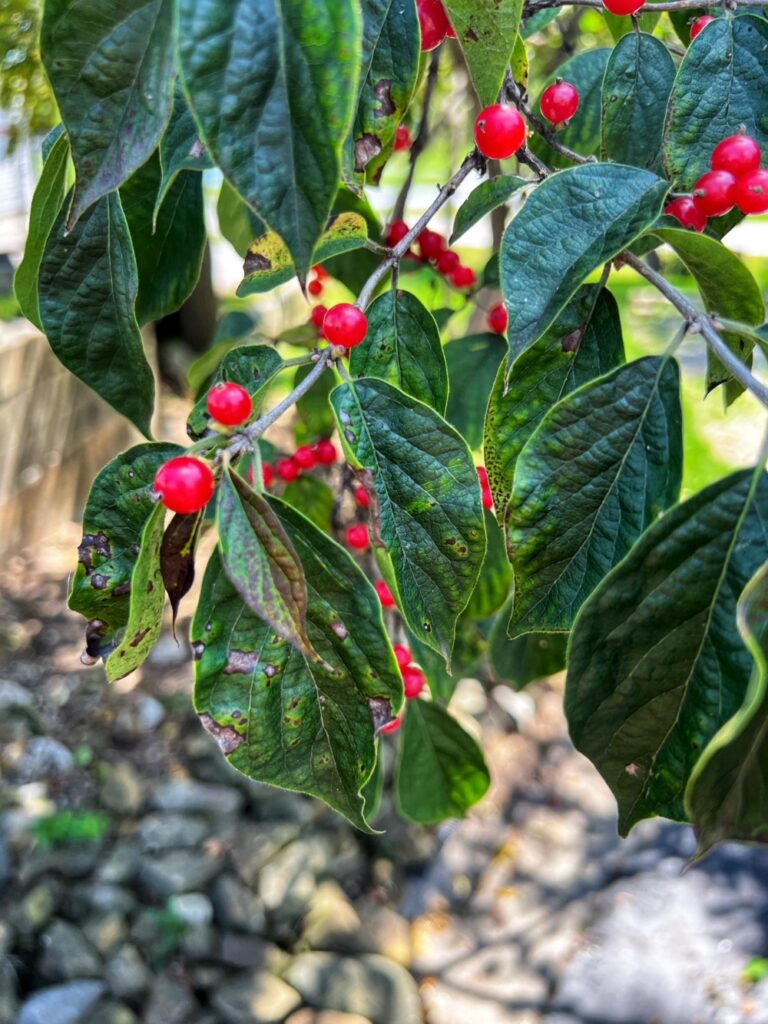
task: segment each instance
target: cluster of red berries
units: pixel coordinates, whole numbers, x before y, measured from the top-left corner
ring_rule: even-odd
[[[417,9],[421,33],[421,52],[431,51],[443,42],[446,37],[455,38],[456,34],[450,23],[443,4],[440,0],[417,0]]]
[[[274,482],[276,477],[286,484],[295,481],[303,472],[314,469],[317,465],[332,465],[338,459],[338,452],[336,446],[328,439],[323,439],[312,445],[300,445],[292,455],[277,460],[274,467],[268,463],[262,463],[262,475],[264,486],[269,488]]]
[[[430,264],[454,286],[463,290],[472,288],[477,283],[477,275],[472,268],[461,263],[459,255],[448,247],[445,237],[437,232],[424,228],[416,240],[417,250],[411,251],[408,255],[421,262]],[[389,228],[386,241],[390,247],[397,245],[408,233],[410,229],[403,220],[392,222]]]
[[[312,267],[309,281],[307,287],[308,293],[314,297],[319,297],[324,292],[324,283],[329,276],[328,273],[322,265],[319,264]]]
[[[416,699],[424,690],[426,683],[426,677],[422,669],[413,663],[413,655],[409,648],[403,645],[395,644],[393,648],[403,679],[405,697],[409,700]],[[381,733],[390,734],[397,732],[402,724],[404,712],[402,712],[381,729]]]
[[[574,85],[558,77],[555,82],[546,88],[542,94],[540,102],[540,109],[543,116],[556,126],[567,121],[574,116],[579,106],[580,100],[579,92]]]
[[[477,472],[481,486],[483,507],[489,510],[493,508],[493,498],[489,483],[487,471],[484,466],[477,466]]]
[[[675,218],[685,227],[700,232],[706,228],[708,218],[725,215],[736,206],[745,214],[758,214],[768,211],[768,169],[761,169],[762,152],[757,142],[747,134],[736,134],[721,141],[714,149],[710,162],[711,170],[702,175],[696,183],[691,196],[679,196],[666,205],[664,213]]]

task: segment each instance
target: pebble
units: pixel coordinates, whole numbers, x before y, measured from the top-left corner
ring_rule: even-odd
[[[102,805],[115,814],[126,816],[133,816],[140,810],[143,800],[143,785],[133,767],[128,762],[122,762],[111,768],[100,788],[100,798]]]
[[[191,781],[180,780],[167,783],[159,788],[155,793],[152,802],[154,808],[161,811],[225,815],[238,813],[241,809],[244,801],[243,794],[237,789],[230,787],[213,785]]]
[[[15,1024],[79,1024],[83,1020],[87,1020],[87,1016],[107,989],[102,981],[93,981],[77,981],[62,985],[41,989],[33,994],[22,1006]]]
[[[32,703],[32,693],[27,688],[12,680],[6,679],[0,679],[0,710],[5,710],[12,707],[29,707]]]
[[[61,982],[100,976],[102,972],[101,959],[81,931],[76,926],[61,920],[55,920],[42,936],[41,943],[43,950],[38,963],[38,969],[42,978],[50,982]]]
[[[212,993],[211,1006],[230,1024],[280,1024],[285,1018],[303,1002],[297,991],[279,978],[262,971],[246,971],[229,979]]]
[[[154,984],[149,1003],[145,1015],[143,1024],[186,1024],[191,1016],[198,1008],[198,1004],[187,985],[167,974],[158,976]]]
[[[136,946],[132,944],[125,944],[106,965],[105,972],[105,978],[113,995],[117,998],[131,1001],[139,998],[148,990],[152,982],[152,975]]]
[[[209,829],[204,817],[168,812],[157,812],[144,817],[140,823],[136,834],[140,847],[146,852],[152,853],[168,849],[199,846],[208,833]]]
[[[139,874],[140,882],[152,894],[160,898],[204,888],[221,871],[223,864],[221,860],[195,850],[171,850],[152,858],[145,858],[141,865]]]
[[[254,894],[232,875],[223,875],[216,880],[213,890],[213,904],[218,924],[225,929],[232,929],[254,934],[264,934],[266,930],[266,918],[263,906]]]
[[[29,782],[61,777],[71,774],[75,767],[74,757],[69,749],[61,742],[50,737],[36,736],[28,741],[24,751],[16,766],[16,776],[20,782]]]

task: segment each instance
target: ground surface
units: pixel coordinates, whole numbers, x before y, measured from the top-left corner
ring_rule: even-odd
[[[230,771],[190,710],[188,653],[166,635],[146,669],[110,690],[100,670],[80,666],[81,623],[63,608],[64,579],[71,568],[76,529],[69,536],[7,566],[0,592],[0,1024],[279,1024],[623,1024],[765,1024],[768,1020],[768,982],[747,986],[741,972],[753,958],[768,955],[768,852],[726,846],[698,868],[682,872],[693,846],[689,830],[649,823],[623,842],[616,837],[612,800],[590,766],[568,745],[556,684],[516,695],[505,689],[486,694],[477,682],[462,682],[454,706],[482,722],[494,779],[492,793],[469,818],[434,831],[404,827],[385,807],[382,837],[364,838],[316,802],[249,784]],[[68,809],[105,815],[76,820],[105,828],[101,840],[62,843],[34,824],[42,816]]]

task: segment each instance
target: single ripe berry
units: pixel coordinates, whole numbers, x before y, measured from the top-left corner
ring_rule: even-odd
[[[753,138],[744,134],[737,134],[721,141],[715,148],[712,155],[710,165],[713,170],[721,170],[729,172],[738,178],[749,171],[759,168],[763,156],[759,145]]]
[[[365,313],[350,303],[340,303],[330,308],[325,315],[322,326],[322,332],[325,338],[332,344],[345,346],[349,348],[354,347],[361,343],[367,335],[368,323]]]
[[[422,670],[416,666],[410,665],[403,669],[402,673],[403,677],[405,698],[414,699],[420,695],[426,684],[426,678]]]
[[[403,716],[401,713],[385,725],[381,727],[380,732],[386,734],[394,734],[400,729],[403,720]]]
[[[395,138],[394,149],[395,152],[405,151],[411,148],[412,140],[411,134],[409,128],[405,125],[402,124],[397,127]]]
[[[707,218],[701,211],[692,197],[682,196],[674,199],[665,206],[663,213],[677,219],[683,227],[700,232],[704,230],[707,224]]]
[[[492,493],[488,487],[484,487],[482,490],[482,504],[485,509],[490,510],[493,508],[493,498]]]
[[[481,484],[481,486],[485,487],[489,486],[489,480],[487,471],[484,466],[477,466],[476,468],[477,474]]]
[[[644,4],[645,0],[603,0],[604,7],[611,13],[620,16],[626,16],[636,13]]]
[[[295,481],[299,477],[301,470],[295,461],[291,458],[286,458],[277,461],[275,469],[278,477],[283,481],[287,483]]]
[[[319,280],[316,279],[309,282],[307,286],[307,289],[310,295],[314,297],[319,297],[323,292],[324,288],[323,283]]]
[[[226,426],[237,426],[246,421],[251,414],[253,406],[251,397],[245,388],[235,382],[220,382],[212,387],[208,395],[207,402],[208,411],[215,421]]]
[[[376,591],[379,597],[381,603],[384,608],[393,608],[397,606],[392,592],[384,580],[379,580],[374,585]]]
[[[746,173],[738,179],[735,191],[736,203],[741,211],[746,214],[758,214],[768,211],[768,169],[756,169]]]
[[[320,304],[313,307],[311,313],[311,321],[317,328],[321,328],[328,308],[324,305]]]
[[[493,506],[493,498],[489,483],[487,471],[483,465],[476,467],[479,480],[481,485],[482,499],[483,507],[490,510]]]
[[[464,289],[470,288],[476,283],[477,279],[476,275],[473,269],[467,266],[461,264],[451,273],[450,278],[452,282],[456,287]]]
[[[411,663],[413,656],[411,650],[406,646],[397,644],[393,646],[393,648],[398,665],[401,669],[405,668]]]
[[[392,223],[389,228],[387,235],[387,242],[390,247],[397,245],[409,232],[409,227],[404,221],[399,220]]]
[[[421,32],[421,52],[427,52],[437,47],[445,38],[451,27],[441,0],[418,0],[417,9]]]
[[[357,485],[354,492],[356,503],[365,509],[370,506],[370,499],[367,491],[363,485]]]
[[[322,439],[315,444],[314,449],[318,464],[330,465],[336,462],[338,455],[336,447],[329,439]]]
[[[365,524],[356,524],[348,527],[346,534],[347,543],[350,548],[363,551],[368,549],[370,545],[369,531]]]
[[[474,133],[477,147],[484,156],[494,159],[504,159],[510,157],[520,149],[526,138],[526,126],[522,115],[513,107],[509,105],[495,104],[482,110],[476,119]]]
[[[273,485],[275,477],[274,471],[272,465],[268,463],[262,463],[262,476],[263,486],[267,488]]]
[[[327,271],[322,264],[312,265],[312,271],[317,279],[321,281],[327,279],[329,275]]]
[[[708,217],[720,216],[730,211],[735,203],[736,179],[734,175],[727,171],[718,170],[705,173],[696,183],[693,190],[693,199],[700,212]]]
[[[580,100],[578,91],[572,84],[562,80],[558,80],[546,88],[541,96],[540,107],[542,115],[554,125],[558,125],[572,118],[578,109]]]
[[[317,463],[317,456],[312,446],[308,445],[302,445],[296,449],[292,457],[293,460],[301,470],[309,470],[314,468]]]
[[[421,255],[426,260],[437,260],[447,245],[444,238],[441,234],[426,228],[419,234],[418,243]]]
[[[208,503],[214,493],[215,483],[212,471],[208,464],[199,459],[188,456],[180,456],[170,460],[160,467],[155,477],[154,488],[165,506],[175,513],[189,514],[199,511]]]
[[[692,21],[689,32],[691,40],[695,39],[706,26],[715,20],[714,16],[706,15],[702,15]]]
[[[496,333],[502,334],[506,331],[508,323],[508,313],[506,307],[502,304],[497,304],[490,309],[487,318],[487,322],[490,330]]]
[[[437,262],[437,268],[440,273],[446,276],[450,275],[460,264],[460,259],[457,253],[449,249],[445,249],[439,256]]]

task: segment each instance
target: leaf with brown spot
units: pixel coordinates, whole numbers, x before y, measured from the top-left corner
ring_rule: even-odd
[[[160,561],[163,583],[171,604],[174,630],[179,604],[194,582],[195,569],[194,562],[195,547],[203,514],[202,511],[190,515],[176,514],[164,533],[160,551]]]
[[[465,57],[473,84],[483,106],[495,103],[516,41],[522,9],[522,0],[445,0],[446,9]]]

